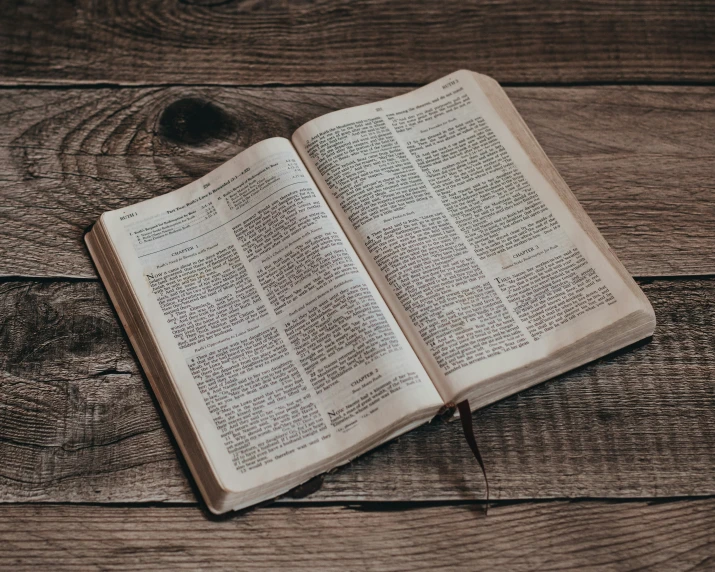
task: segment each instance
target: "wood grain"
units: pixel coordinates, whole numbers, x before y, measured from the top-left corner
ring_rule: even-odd
[[[478,412],[474,419],[494,499],[589,497],[639,498],[715,494],[715,279],[640,281],[655,309],[659,323],[652,341],[605,358]],[[154,501],[195,502],[196,498],[121,330],[98,283],[6,282],[0,287],[0,500],[5,502],[34,501],[113,502]],[[483,498],[481,474],[464,441],[459,424],[434,423],[419,428],[327,476],[323,487],[308,501],[446,501]]]
[[[288,136],[303,122],[333,110],[382,99],[404,92],[405,88],[343,87],[250,89],[191,87],[139,89],[45,90],[10,89],[0,92],[0,111],[4,124],[0,140],[0,275],[96,277],[82,240],[83,231],[105,211],[119,208],[175,189],[198,178],[252,144],[271,136]],[[681,87],[513,88],[507,91],[546,151],[630,272],[643,276],[715,273],[715,206],[713,195],[712,160],[715,150],[715,88]]]
[[[714,55],[715,7],[707,0],[605,0],[597,3],[581,1],[480,1],[444,0],[438,3],[378,0],[297,2],[171,0],[50,2],[35,10],[9,0],[2,4],[3,24],[0,33],[0,82],[11,85],[21,83],[220,84],[240,85],[306,83],[425,83],[462,67],[492,75],[501,82],[535,83],[590,82],[712,82],[715,78]]]
[[[485,1],[444,0],[438,3],[349,0],[302,2],[254,0],[88,0],[27,3],[0,0],[0,413],[0,504],[0,557],[0,570],[136,569],[377,570],[460,569],[706,570],[715,566],[715,498],[657,501],[567,501],[550,499],[599,497],[615,499],[715,495],[715,279],[641,280],[659,318],[655,338],[477,412],[475,420],[496,503],[486,518],[479,503],[483,481],[457,426],[434,422],[376,450],[325,478],[323,488],[303,501],[289,500],[218,520],[199,510],[193,485],[82,244],[83,231],[103,212],[179,188],[265,137],[290,135],[301,123],[329,111],[394,96],[461,67],[480,71],[514,87],[507,91],[547,152],[628,269],[641,277],[715,274],[715,211],[712,159],[715,154],[715,5],[707,0]],[[667,88],[635,84],[674,83]]]
[[[143,508],[80,506],[7,506],[0,508],[0,563],[9,570],[143,569],[282,570],[364,570],[379,571],[448,569],[453,570],[597,570],[640,571],[647,569],[686,571],[711,569],[715,547],[715,499],[658,503],[636,502],[617,503],[599,502],[534,502],[492,507],[487,517],[479,506],[422,507],[409,510],[362,510],[332,506],[264,508],[223,520],[209,519],[191,507]]]

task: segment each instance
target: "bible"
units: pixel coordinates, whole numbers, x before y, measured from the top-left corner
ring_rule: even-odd
[[[458,402],[461,416],[651,335],[656,325],[652,307],[561,178],[498,83],[485,75],[460,71],[393,99],[326,114],[303,125],[289,139],[273,138],[258,142],[204,177],[176,191],[102,215],[84,240],[207,506],[217,514],[274,498],[429,420]]]

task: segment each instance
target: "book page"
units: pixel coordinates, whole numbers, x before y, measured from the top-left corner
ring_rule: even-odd
[[[245,490],[274,481],[337,455],[381,431],[394,431],[395,425],[421,411],[436,412],[443,402],[289,141],[273,138],[254,146],[205,177],[173,193],[105,215],[104,222],[134,288],[197,431],[226,489]]]
[[[336,112],[307,123],[295,133],[292,140],[446,401],[484,379],[521,368],[619,319],[638,306],[638,300],[586,233],[504,124],[470,72],[460,71],[408,94],[371,105]]]

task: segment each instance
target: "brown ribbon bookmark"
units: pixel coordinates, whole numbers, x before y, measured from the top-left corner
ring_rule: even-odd
[[[479,450],[474,432],[472,414],[468,400],[466,399],[456,404],[459,414],[465,438],[482,471],[486,488],[486,493],[485,498],[486,502],[485,513],[488,512],[489,496],[489,486],[485,466]]]

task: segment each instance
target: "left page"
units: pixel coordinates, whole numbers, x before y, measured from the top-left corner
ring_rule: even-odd
[[[345,462],[367,444],[378,442],[413,423],[429,419],[442,405],[441,398],[289,141],[275,138],[257,144],[203,178],[175,192],[104,215],[103,220],[180,395],[223,488],[232,491],[244,491],[280,481],[286,490],[333,462]]]

